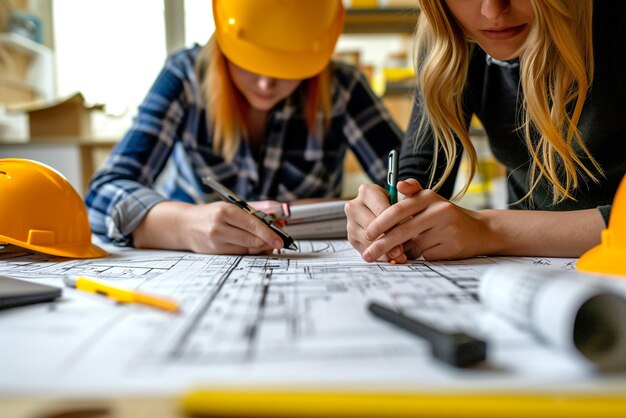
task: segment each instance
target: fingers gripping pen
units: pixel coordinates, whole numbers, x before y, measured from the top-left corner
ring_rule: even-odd
[[[274,232],[282,239],[285,248],[294,250],[298,248],[294,242],[293,238],[286,233],[276,225],[273,217],[262,211],[256,210],[253,208],[239,196],[215,180],[209,177],[203,177],[202,182],[211,188],[220,195],[222,199],[236,205],[246,212],[256,217],[262,221]]]

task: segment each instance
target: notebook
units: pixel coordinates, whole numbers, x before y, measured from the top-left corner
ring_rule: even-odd
[[[347,233],[346,229],[347,221],[344,209],[346,203],[343,199],[339,201],[329,201],[288,206],[287,212],[275,213],[276,218],[284,222],[283,230],[295,239],[330,239],[347,238]]]

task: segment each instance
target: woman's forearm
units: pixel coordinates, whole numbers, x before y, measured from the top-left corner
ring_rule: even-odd
[[[493,210],[484,210],[479,213],[484,216],[493,234],[491,241],[493,246],[488,253],[495,255],[533,256],[560,257],[578,257],[600,242],[601,232],[606,226],[598,209],[588,209],[587,210],[567,211]]]
[[[189,250],[184,240],[184,227],[185,223],[182,218],[187,210],[194,206],[188,203],[173,201],[165,201],[154,206],[148,213],[140,224],[133,233],[133,239],[135,247],[140,248],[155,248],[177,250]]]

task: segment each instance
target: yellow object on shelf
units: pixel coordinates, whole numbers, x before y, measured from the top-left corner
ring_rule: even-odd
[[[386,82],[396,82],[414,78],[415,76],[415,72],[413,67],[409,67],[393,68],[384,68],[383,72]]]
[[[351,0],[350,5],[350,7],[355,8],[374,8],[378,7],[378,0]]]
[[[471,120],[470,124],[472,128],[479,129],[483,129],[482,123],[475,114],[473,114]]]
[[[386,86],[386,82],[384,74],[379,68],[378,70],[374,71],[373,75],[370,81],[370,86],[377,96],[381,97],[385,94]]]
[[[475,177],[468,189],[467,193],[491,193],[493,188],[493,180],[500,175],[502,175],[502,166],[494,159],[489,159],[487,160],[479,160],[477,163],[477,170],[478,178]]]
[[[608,227],[602,231],[600,244],[585,253],[579,260],[576,266],[578,270],[586,272],[626,276],[626,240],[626,175],[622,180],[615,196],[612,207]]]

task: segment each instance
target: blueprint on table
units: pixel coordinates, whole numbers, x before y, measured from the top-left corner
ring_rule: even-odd
[[[487,311],[477,300],[478,278],[485,267],[500,264],[543,265],[547,268],[572,270],[575,260],[538,258],[479,258],[461,261],[432,263],[417,260],[408,264],[366,263],[346,241],[298,241],[299,251],[269,256],[217,256],[180,252],[108,248],[111,257],[89,260],[69,260],[28,253],[11,246],[0,252],[0,274],[61,286],[65,274],[78,274],[108,280],[118,285],[169,296],[179,302],[183,313],[177,315],[138,305],[120,305],[104,297],[65,288],[63,298],[56,303],[24,307],[0,312],[0,390],[7,392],[57,391],[62,392],[176,392],[198,384],[230,385],[251,384],[350,386],[412,390],[471,388],[477,390],[567,387],[578,389],[624,387],[624,375],[597,376],[581,364],[538,342],[533,336]],[[422,317],[440,328],[467,330],[484,338],[489,342],[488,363],[475,369],[460,370],[432,361],[427,343],[369,315],[365,306],[373,299]]]

